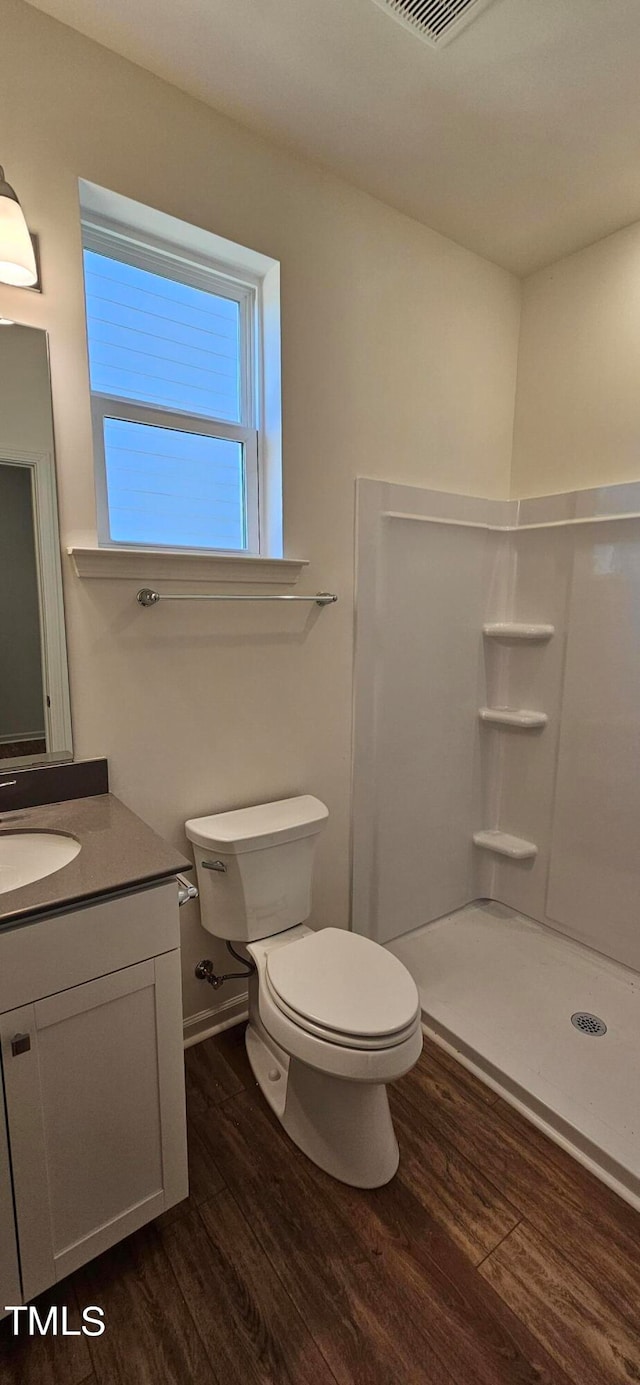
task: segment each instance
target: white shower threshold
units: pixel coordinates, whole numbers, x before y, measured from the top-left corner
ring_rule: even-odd
[[[479,901],[388,943],[387,948],[403,961],[415,979],[419,991],[425,1032],[633,1206],[640,1210],[640,974],[622,966],[544,926],[492,901]],[[570,1023],[575,1012],[591,1012],[606,1022],[607,1032],[600,1036],[582,1033]]]

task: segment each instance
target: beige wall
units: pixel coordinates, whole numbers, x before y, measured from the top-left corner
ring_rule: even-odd
[[[506,496],[509,489],[520,287],[510,275],[301,160],[271,146],[174,89],[14,0],[0,0],[3,78],[0,87],[1,155],[41,241],[43,296],[0,288],[0,312],[49,329],[63,540],[96,527],[82,293],[77,178],[83,177],[280,259],[282,265],[285,534],[286,553],[310,559],[306,588],[338,591],[339,605],[309,616],[289,607],[168,607],[141,613],[134,603],[135,581],[78,581],[64,564],[76,754],[108,754],[114,791],[157,829],[180,844],[185,816],[308,790],[326,800],[332,816],[319,850],[314,918],[341,926],[348,922],[354,481],[359,474],[487,496]],[[193,1014],[214,999],[190,976],[197,957],[216,952],[192,913],[185,923],[186,1010]]]
[[[639,222],[539,272],[524,280],[512,480],[512,495],[524,496],[637,480],[640,473],[640,229]]]

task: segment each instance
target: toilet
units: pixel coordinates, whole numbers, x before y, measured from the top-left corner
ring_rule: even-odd
[[[398,1168],[399,1152],[390,1114],[386,1085],[414,1066],[423,1046],[417,986],[403,964],[380,945],[360,935],[328,926],[315,931],[305,924],[311,910],[311,884],[315,843],[328,818],[328,809],[315,797],[307,795],[190,820],[184,828],[194,846],[203,926],[216,937],[245,946],[255,968],[249,980],[249,1021],[246,1033],[247,1052],[258,1085],[289,1136],[310,1159],[335,1178],[356,1187],[370,1188],[388,1183]]]

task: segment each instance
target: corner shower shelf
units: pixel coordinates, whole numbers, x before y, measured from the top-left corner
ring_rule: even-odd
[[[499,830],[486,830],[474,833],[473,842],[478,847],[507,857],[516,860],[523,860],[533,858],[537,855],[538,848],[535,844],[526,840],[503,832]]]
[[[483,722],[502,726],[529,729],[543,728],[547,723],[548,718],[546,713],[519,709],[483,707],[479,710],[479,717]]]
[[[555,628],[552,624],[507,622],[495,622],[483,624],[483,633],[487,638],[536,642],[548,641],[555,634]]]

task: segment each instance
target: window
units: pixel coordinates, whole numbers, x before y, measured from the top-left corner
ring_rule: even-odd
[[[86,308],[99,518],[100,544],[257,554],[268,547],[260,514],[262,434],[260,424],[261,296],[259,279],[166,246],[93,221],[83,226]]]

